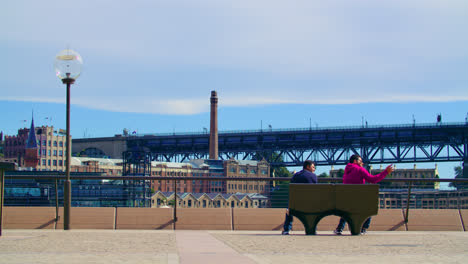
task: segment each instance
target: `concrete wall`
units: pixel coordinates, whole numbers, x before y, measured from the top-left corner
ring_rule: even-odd
[[[55,229],[55,225],[56,211],[55,207],[16,207],[5,206],[3,209],[3,228],[8,229]]]
[[[286,210],[269,208],[177,208],[177,215],[178,221],[174,224],[177,230],[282,230]],[[73,207],[71,213],[71,229],[166,229],[170,230],[174,228],[172,208],[118,208],[106,207],[102,208],[84,207]],[[370,231],[466,231],[468,222],[468,210],[447,209],[410,209],[408,224],[404,223],[404,210],[396,209],[380,209],[378,216],[373,216]],[[55,207],[13,207],[5,206],[4,211],[3,228],[8,229],[63,229],[63,209],[59,209],[59,221],[55,223]],[[334,229],[339,221],[339,217],[331,215],[324,218],[318,223],[317,231],[330,231]],[[299,231],[304,230],[302,223],[295,218],[293,224],[293,231]]]
[[[168,229],[173,230],[173,208],[117,208],[116,213],[115,225],[116,229]]]
[[[233,208],[233,230],[282,230],[286,209],[264,208],[260,209],[250,208]],[[292,223],[298,223],[297,219]],[[297,226],[301,226],[303,231],[302,223]]]
[[[229,208],[177,208],[177,216],[176,229],[181,230],[232,230],[232,210]]]
[[[463,228],[462,222],[464,222],[461,217],[460,211],[456,209],[440,209],[436,210],[426,209],[417,209],[411,210],[410,208],[409,213],[409,220],[407,224],[407,230],[410,231],[464,231],[464,226]]]
[[[115,229],[115,223],[114,225],[115,215],[115,208],[111,207],[72,207],[70,213],[70,229]],[[59,221],[57,222],[56,229],[63,229],[63,208],[59,208]]]
[[[372,217],[371,224],[369,230],[372,231],[406,231],[406,226],[404,220],[404,214],[403,210],[399,209],[380,209],[377,215]]]

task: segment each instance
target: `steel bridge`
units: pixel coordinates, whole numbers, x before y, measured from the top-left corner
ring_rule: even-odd
[[[345,165],[352,154],[360,154],[366,164],[462,161],[468,164],[468,123],[433,123],[431,124],[383,125],[352,127],[311,128],[235,131],[221,131],[218,136],[219,158],[225,160],[233,158],[238,160],[265,159],[273,166],[302,166],[303,161],[308,159],[314,161],[319,165]],[[208,159],[209,141],[209,133],[176,133],[172,134],[147,134],[128,137],[127,142],[127,153],[138,152],[148,154],[151,160],[174,162],[181,162],[192,159]]]

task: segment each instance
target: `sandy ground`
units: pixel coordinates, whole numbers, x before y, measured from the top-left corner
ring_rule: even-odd
[[[316,236],[306,236],[301,232],[294,232],[288,236],[281,236],[278,231],[213,231],[127,230],[4,230],[0,240],[0,263],[166,263],[170,264],[179,263],[321,263],[468,263],[468,232],[411,232],[407,231],[379,232],[370,232],[364,236],[336,236],[329,232],[323,232]]]

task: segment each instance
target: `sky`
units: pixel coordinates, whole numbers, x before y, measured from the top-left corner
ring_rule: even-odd
[[[123,128],[139,133],[200,132],[209,125],[209,92],[216,89],[219,99],[219,130],[248,130],[262,127],[285,128],[354,126],[363,124],[399,124],[435,122],[436,116],[442,114],[443,122],[464,122],[468,114],[468,0],[409,0],[377,1],[373,0],[289,1],[261,0],[253,1],[191,0],[167,1],[145,0],[124,1],[118,0],[45,1],[17,0],[3,3],[0,12],[0,130],[9,135],[15,134],[19,127],[28,127],[33,110],[36,125],[52,125],[59,128],[65,127],[65,87],[55,75],[53,64],[56,54],[67,47],[76,51],[83,57],[83,71],[71,89],[71,132],[74,138],[111,136],[122,133]],[[445,174],[453,173],[453,163]]]

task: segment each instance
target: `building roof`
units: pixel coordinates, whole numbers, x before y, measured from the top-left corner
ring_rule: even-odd
[[[100,164],[98,165],[118,166],[121,166],[122,162],[123,162],[122,159],[116,159],[102,158],[82,157],[71,157],[71,165],[79,166],[82,165],[83,162],[92,161],[96,161]]]
[[[192,167],[196,168],[200,168],[207,167],[209,166],[205,163],[205,160],[201,159],[193,159],[187,162],[187,163],[192,165]]]
[[[257,166],[259,162],[254,160],[238,160],[236,161],[240,164],[238,165],[246,165]]]
[[[170,162],[156,161],[151,161],[151,166],[164,165],[165,165],[170,168],[183,168],[181,167],[189,165],[191,164],[183,163]]]
[[[31,126],[30,128],[27,142],[26,147],[28,149],[36,148],[37,150],[37,143],[35,131],[34,122],[33,116],[31,122]]]

